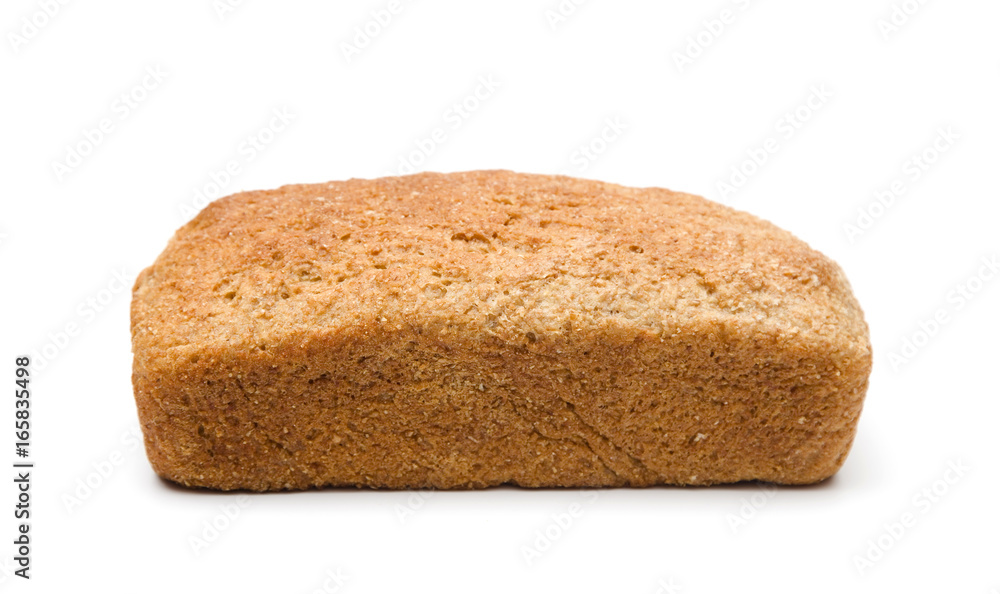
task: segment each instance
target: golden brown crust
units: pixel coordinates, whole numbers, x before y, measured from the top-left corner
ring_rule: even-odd
[[[509,483],[527,486],[643,486],[657,484],[708,484],[756,479],[792,484],[817,482],[837,472],[851,446],[872,362],[867,327],[841,268],[796,238],[765,221],[695,196],[653,188],[640,189],[566,177],[476,171],[290,186],[220,198],[177,232],[162,255],[136,280],[132,309],[135,394],[150,462],[160,475],[186,485],[225,489],[275,490],[330,485],[467,488]]]

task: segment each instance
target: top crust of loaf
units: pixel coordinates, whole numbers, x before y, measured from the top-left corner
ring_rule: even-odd
[[[459,341],[465,333],[485,333],[506,342],[531,342],[549,332],[633,336],[638,332],[671,336],[697,325],[718,322],[746,333],[776,336],[821,349],[847,366],[870,359],[867,327],[844,274],[837,265],[789,233],[761,219],[693,195],[656,188],[633,188],[576,178],[495,171],[474,171],[288,186],[233,195],[214,202],[177,232],[155,263],[141,273],[135,285],[132,325],[136,367],[166,370],[204,350],[262,350],[325,331],[341,332],[375,323],[394,329],[418,323]]]

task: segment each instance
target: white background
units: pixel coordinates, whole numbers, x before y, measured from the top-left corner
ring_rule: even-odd
[[[996,175],[1000,65],[996,2],[845,1],[583,2],[563,22],[549,20],[559,1],[483,3],[437,0],[401,0],[401,11],[349,60],[344,48],[388,2],[269,2],[250,0],[221,16],[211,0],[153,3],[100,1],[72,2],[44,17],[45,0],[6,0],[1,10],[0,238],[2,339],[0,374],[12,385],[15,355],[53,353],[33,378],[32,580],[13,576],[13,468],[0,473],[0,590],[55,592],[89,586],[112,592],[314,592],[335,571],[347,577],[339,592],[437,591],[814,592],[949,591],[987,594],[1000,588],[998,386],[998,283],[980,259],[1000,255]],[[766,491],[758,485],[585,492],[503,489],[422,496],[401,492],[334,490],[252,496],[242,507],[236,495],[182,490],[158,480],[136,443],[137,420],[130,384],[129,294],[115,274],[131,278],[157,256],[214,176],[223,193],[399,172],[401,158],[438,171],[496,168],[573,175],[698,193],[774,221],[843,265],[871,325],[875,365],[855,447],[839,475],[819,486]],[[0,454],[14,462],[13,401],[1,411]],[[225,529],[197,555],[191,545],[213,519]],[[539,545],[537,530],[555,535],[541,556],[527,563],[524,548]],[[283,130],[264,133],[276,108],[294,115]],[[735,192],[721,186],[739,165],[752,172]],[[895,183],[905,191],[882,207],[875,194]],[[551,528],[576,503],[581,511],[566,529]],[[272,141],[255,153],[242,145],[251,134]],[[65,172],[69,146],[89,154]],[[109,131],[89,148],[87,139],[106,117]],[[762,165],[744,162],[766,145],[772,149]],[[922,345],[895,364],[907,337]],[[908,512],[914,519],[901,533],[886,532]],[[436,133],[429,157],[410,155]],[[232,159],[240,171],[227,180],[219,174]],[[948,320],[935,329],[926,324],[939,309]],[[626,127],[600,140],[609,120]],[[453,105],[467,100],[472,108],[457,118]],[[778,124],[791,112],[798,128]],[[225,525],[223,509],[240,513]]]

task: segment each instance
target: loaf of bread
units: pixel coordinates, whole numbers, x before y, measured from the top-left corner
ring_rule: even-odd
[[[237,194],[215,201],[176,233],[162,254],[135,282],[131,313],[135,396],[149,461],[160,476],[187,486],[260,491],[332,486],[400,488],[476,488],[505,484],[535,487],[698,485],[756,480],[787,484],[814,483],[835,474],[851,449],[872,362],[867,324],[840,267],[793,236],[763,220],[692,195],[654,188],[633,188],[567,177],[475,171],[301,185]]]

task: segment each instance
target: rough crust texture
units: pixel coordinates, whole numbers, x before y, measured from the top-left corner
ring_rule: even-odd
[[[472,488],[503,484],[539,487],[703,485],[756,479],[786,484],[814,483],[830,476],[841,466],[853,441],[872,362],[867,326],[840,267],[793,236],[761,219],[691,195],[653,188],[640,189],[566,177],[475,171],[291,186],[230,196],[214,202],[178,231],[160,257],[135,282],[132,309],[135,395],[148,457],[158,475],[188,486],[262,491],[336,485],[400,488]]]

